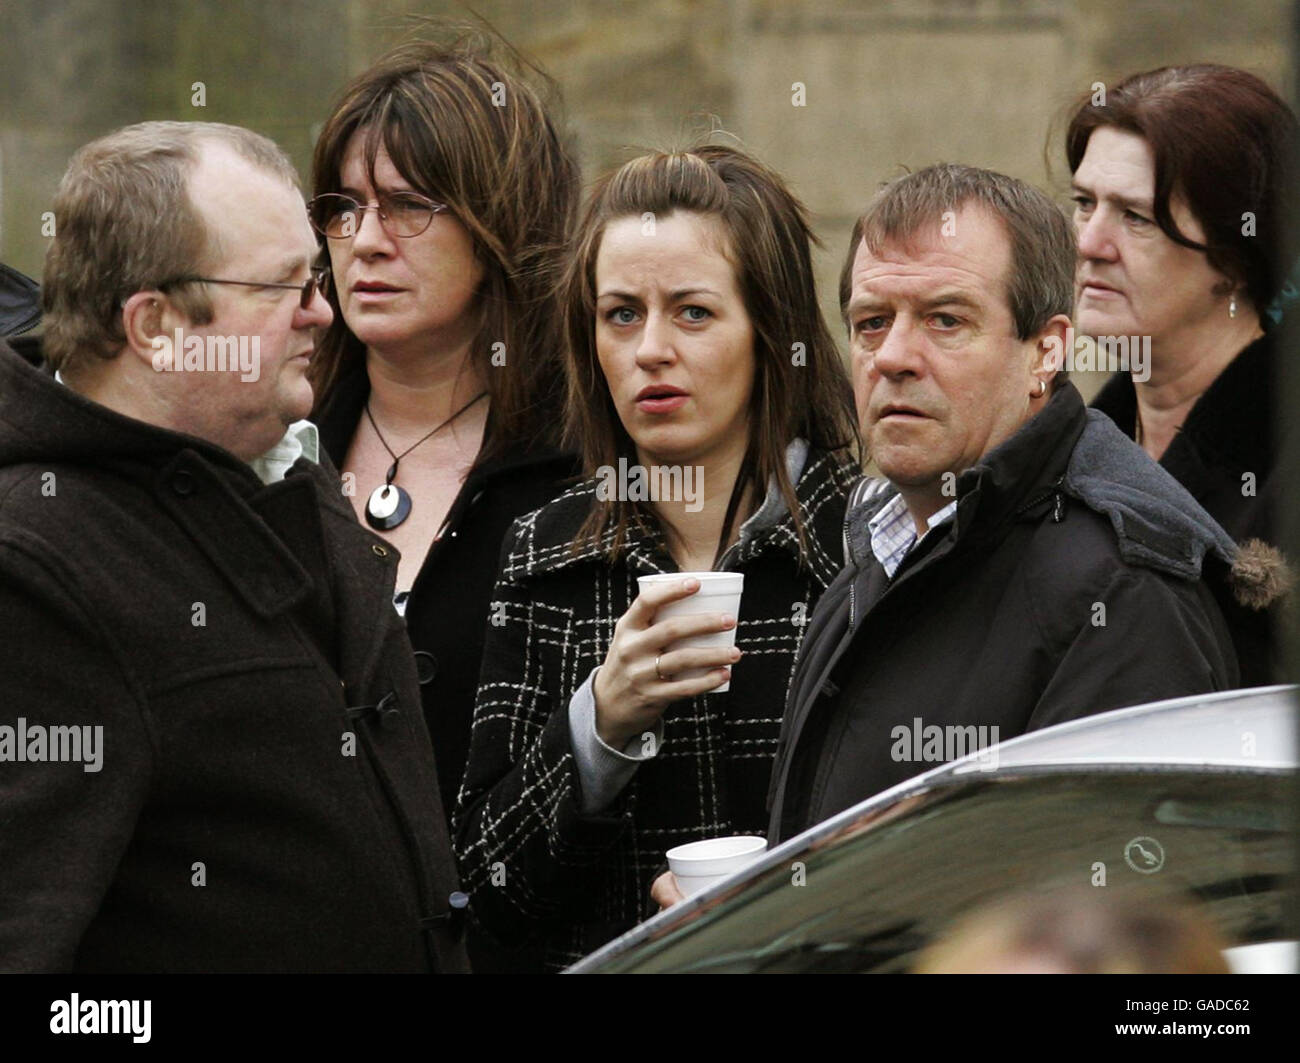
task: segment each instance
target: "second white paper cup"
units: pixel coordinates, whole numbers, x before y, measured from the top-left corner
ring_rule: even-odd
[[[747,836],[734,836],[697,841],[672,848],[666,853],[669,865],[683,894],[689,897],[741,869],[762,856],[766,849],[766,841],[763,837]]]
[[[686,598],[665,604],[657,610],[655,622],[676,617],[713,613],[729,614],[738,620],[744,579],[743,573],[705,571],[650,575],[638,577],[639,589],[643,591],[649,586],[691,578],[699,580],[700,589]],[[737,628],[733,627],[726,630],[679,640],[668,647],[668,651],[686,647],[693,648],[734,647]],[[712,670],[705,668],[693,668],[674,674],[677,679],[702,677]],[[726,692],[730,685],[729,680],[708,692]]]

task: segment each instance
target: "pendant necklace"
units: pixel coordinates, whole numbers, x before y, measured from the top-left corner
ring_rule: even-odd
[[[365,407],[366,415],[380,442],[393,460],[385,476],[385,483],[371,492],[365,507],[365,515],[368,524],[377,530],[388,531],[397,527],[407,519],[412,507],[411,498],[407,491],[394,483],[400,461],[421,444],[452,422],[487,395],[486,390],[471,400],[400,454],[395,454],[380,432],[371,414],[368,398]]]

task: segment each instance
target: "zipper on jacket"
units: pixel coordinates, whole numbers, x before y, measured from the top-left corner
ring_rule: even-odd
[[[865,477],[856,483],[850,491],[846,505],[842,531],[842,561],[845,566],[852,564],[856,573],[861,567],[851,548],[851,516],[856,508],[868,498],[878,493],[877,478]],[[854,585],[857,579],[851,579],[849,583],[849,595],[850,605],[849,628],[853,630],[856,615]]]
[[[1062,488],[1064,473],[1052,485],[1047,492],[1025,504],[1016,511],[1017,516],[1025,513],[1050,500],[1054,500],[1052,520],[1056,523],[1060,523],[1063,519],[1064,507],[1064,495]]]

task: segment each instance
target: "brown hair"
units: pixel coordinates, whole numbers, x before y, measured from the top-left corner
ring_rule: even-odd
[[[681,210],[718,219],[727,235],[726,255],[732,261],[754,336],[755,381],[751,403],[751,440],[728,514],[732,513],[748,478],[761,489],[774,478],[794,520],[801,547],[806,546],[796,498],[785,463],[785,449],[796,437],[829,452],[856,447],[858,438],[851,385],[818,306],[809,248],[815,242],[805,209],[775,172],[735,147],[710,145],[679,152],[648,154],[632,160],[596,183],[577,228],[563,288],[563,317],[567,335],[568,393],[565,422],[568,440],[579,450],[588,474],[623,457],[635,460],[635,446],[619,419],[597,357],[595,341],[595,263],[607,224],[616,219],[650,213],[661,219]],[[654,518],[643,503],[621,500],[594,506],[575,545],[600,542],[613,526],[608,555],[612,561],[621,554],[630,524],[647,527]]]
[[[43,280],[44,356],[53,368],[67,371],[95,357],[111,361],[127,341],[122,325],[122,302],[132,294],[218,264],[220,234],[209,231],[187,187],[203,143],[217,140],[251,163],[297,189],[299,180],[290,160],[272,141],[247,129],[218,123],[165,121],[127,126],[88,144],[74,154],[56,192],[53,205],[57,229],[46,255]],[[212,305],[203,286],[182,286],[168,296],[195,326],[212,321]]]
[[[554,86],[536,67],[528,68],[542,87],[534,87],[521,71],[528,64],[495,37],[467,31],[448,43],[418,40],[392,49],[347,86],[318,138],[313,157],[313,186],[315,195],[340,191],[342,160],[351,138],[359,133],[372,183],[375,160],[381,146],[410,186],[448,207],[469,232],[486,273],[480,297],[481,323],[469,355],[485,382],[491,401],[488,434],[477,460],[484,461],[511,443],[553,439],[561,397],[559,354],[561,342],[554,288],[577,199],[579,176],[577,165],[548,109]],[[347,327],[334,291],[328,297],[336,316],[319,343],[310,371],[319,404],[327,398],[347,366],[364,357],[364,346]],[[505,343],[505,367],[492,366],[493,345]]]
[[[908,174],[884,185],[854,226],[840,278],[840,313],[845,314],[851,294],[852,269],[860,242],[865,242],[868,251],[877,255],[883,247],[908,241],[926,226],[940,227],[944,213],[974,203],[984,207],[1001,220],[1010,241],[1011,253],[1006,295],[1018,339],[1025,341],[1038,334],[1055,315],[1072,315],[1076,246],[1070,223],[1047,195],[1024,182],[993,171],[957,164],[939,164]],[[1065,383],[1069,374],[1061,368],[1052,379],[1053,390]]]
[[[1066,132],[1065,151],[1071,173],[1078,171],[1093,131],[1106,125],[1142,136],[1152,148],[1155,160],[1154,221],[1173,242],[1205,253],[1211,266],[1242,287],[1260,317],[1282,285],[1292,261],[1293,233],[1290,204],[1295,192],[1290,180],[1298,138],[1296,117],[1278,95],[1258,77],[1239,69],[1209,63],[1156,69],[1126,77],[1096,105],[1092,92],[1079,101]],[[1179,230],[1169,209],[1172,196],[1182,197],[1206,234],[1205,244],[1193,241]],[[1254,235],[1242,234],[1244,212],[1255,214]]]

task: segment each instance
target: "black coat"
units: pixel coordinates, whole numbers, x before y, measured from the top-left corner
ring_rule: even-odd
[[[1254,539],[1275,547],[1279,544],[1283,480],[1278,462],[1283,437],[1274,405],[1280,384],[1276,334],[1270,333],[1248,345],[1221,373],[1196,402],[1159,462],[1239,543]],[[1244,686],[1265,685],[1278,679],[1279,648],[1276,641],[1280,615],[1277,607],[1267,610],[1247,609],[1226,598],[1219,601],[1235,637]],[[1130,439],[1135,435],[1137,404],[1135,387],[1129,373],[1114,375],[1093,400],[1093,407],[1107,414]]]
[[[457,885],[410,648],[392,602],[397,556],[354,519],[332,467],[300,459],[281,482],[264,486],[248,465],[210,443],[120,416],[59,384],[0,344],[0,677],[4,725],[102,727],[103,769],[87,773],[79,763],[5,763],[0,771],[0,969],[150,971],[464,971],[468,966],[449,900]]]
[[[579,468],[576,457],[552,449],[515,446],[502,455],[472,468],[450,509],[440,538],[430,547],[406,602],[406,627],[426,680],[421,687],[423,710],[435,753],[443,808],[450,819],[468,760],[472,718],[493,589],[497,579],[503,539],[515,519],[545,504],[575,481]],[[362,416],[370,388],[363,362],[357,362],[342,377],[314,414],[324,449],[340,467]],[[475,972],[483,973],[540,971],[542,959],[539,951],[504,949],[472,932],[468,943]]]
[[[957,517],[917,543],[890,580],[870,550],[867,522],[893,494],[892,487],[855,508],[850,516],[850,564],[825,594],[810,624],[787,706],[773,780],[769,838],[778,842],[954,755],[1042,727],[1099,711],[1236,685],[1237,668],[1228,630],[1201,573],[1203,562],[1225,572],[1233,544],[1176,483],[1098,413],[1088,414],[1076,389],[1066,384],[1017,433],[956,479]],[[944,736],[943,750],[929,744],[931,734]]]
[[[746,653],[736,665],[728,692],[700,696],[668,705],[659,754],[641,764],[611,806],[585,813],[569,728],[569,700],[607,653],[616,623],[638,594],[638,575],[678,571],[658,529],[632,532],[624,558],[611,566],[601,546],[572,551],[571,544],[595,500],[595,481],[587,481],[516,524],[507,540],[500,584],[494,593],[502,623],[490,629],[476,709],[471,753],[457,815],[458,848],[472,915],[488,932],[513,943],[542,935],[551,967],[559,967],[578,959],[641,920],[651,879],[671,846],[703,838],[764,832],[767,784],[786,694],[808,614],[841,565],[844,507],[857,467],[813,450],[795,487],[810,553],[802,566],[789,514],[724,555],[722,569],[746,574],[735,643]]]

